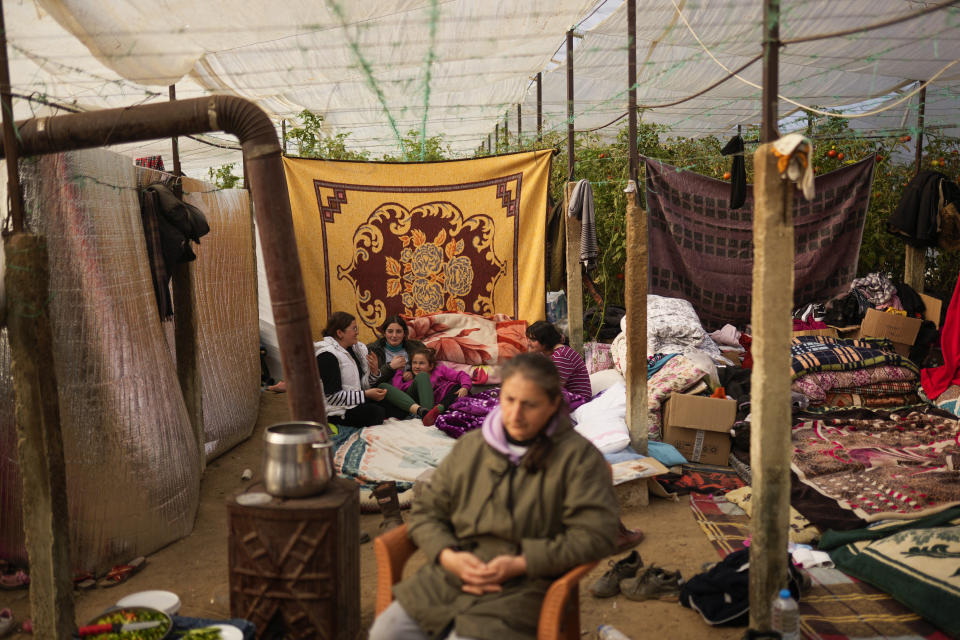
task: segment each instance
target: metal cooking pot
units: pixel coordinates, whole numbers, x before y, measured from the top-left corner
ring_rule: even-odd
[[[326,426],[315,422],[300,421],[277,424],[267,428],[264,435],[265,441],[263,464],[263,472],[266,489],[271,495],[283,497],[304,497],[321,493],[333,476],[333,454],[332,443],[329,439]]]

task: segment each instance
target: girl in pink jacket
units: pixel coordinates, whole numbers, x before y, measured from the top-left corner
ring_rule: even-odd
[[[423,423],[428,426],[434,425],[437,417],[458,398],[466,396],[472,385],[471,377],[463,372],[459,372],[436,362],[433,349],[419,349],[411,353],[411,371],[396,371],[392,383],[394,387],[407,393],[423,407],[433,407],[423,418]],[[439,402],[434,403],[437,397]]]

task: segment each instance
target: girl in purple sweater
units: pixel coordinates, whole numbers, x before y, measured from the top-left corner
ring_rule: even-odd
[[[437,363],[433,349],[424,348],[415,350],[411,355],[411,371],[396,370],[391,384],[401,391],[406,392],[421,406],[433,408],[422,417],[424,425],[429,426],[434,424],[438,415],[457,399],[468,395],[472,382],[470,376],[463,372],[459,372]],[[437,397],[439,402],[434,403]]]

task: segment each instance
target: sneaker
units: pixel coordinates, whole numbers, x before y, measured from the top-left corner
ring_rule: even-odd
[[[594,597],[601,598],[612,597],[620,593],[620,582],[625,579],[634,576],[643,565],[642,559],[635,549],[627,556],[618,561],[610,561],[611,568],[606,572],[588,588]]]
[[[621,592],[629,599],[639,601],[655,599],[674,601],[679,601],[680,586],[682,579],[679,571],[673,572],[651,565],[642,575],[622,580],[619,586]]]

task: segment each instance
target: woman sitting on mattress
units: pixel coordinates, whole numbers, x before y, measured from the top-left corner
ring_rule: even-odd
[[[572,406],[588,402],[592,397],[592,389],[588,371],[584,360],[580,354],[569,346],[562,344],[563,337],[553,324],[546,321],[537,321],[527,328],[528,349],[532,352],[538,352],[548,356],[557,367],[563,382],[563,388],[568,394],[567,401]]]
[[[450,631],[458,637],[485,640],[519,640],[536,637],[541,603],[552,580],[577,565],[601,559],[614,550],[617,527],[617,503],[606,462],[598,450],[571,427],[561,388],[561,379],[553,362],[539,354],[520,354],[503,365],[499,406],[486,417],[481,430],[464,435],[439,465],[408,517],[409,535],[429,561],[418,572],[393,588],[396,600],[374,621],[369,640],[442,638]]]
[[[336,312],[331,315],[323,332],[324,340],[314,343],[316,359],[324,390],[328,420],[337,424],[361,427],[382,424],[386,417],[405,417],[407,413],[384,401],[387,393],[384,389],[371,388],[376,377],[370,373],[377,361],[364,344],[358,342],[358,327],[354,316],[345,312]]]

